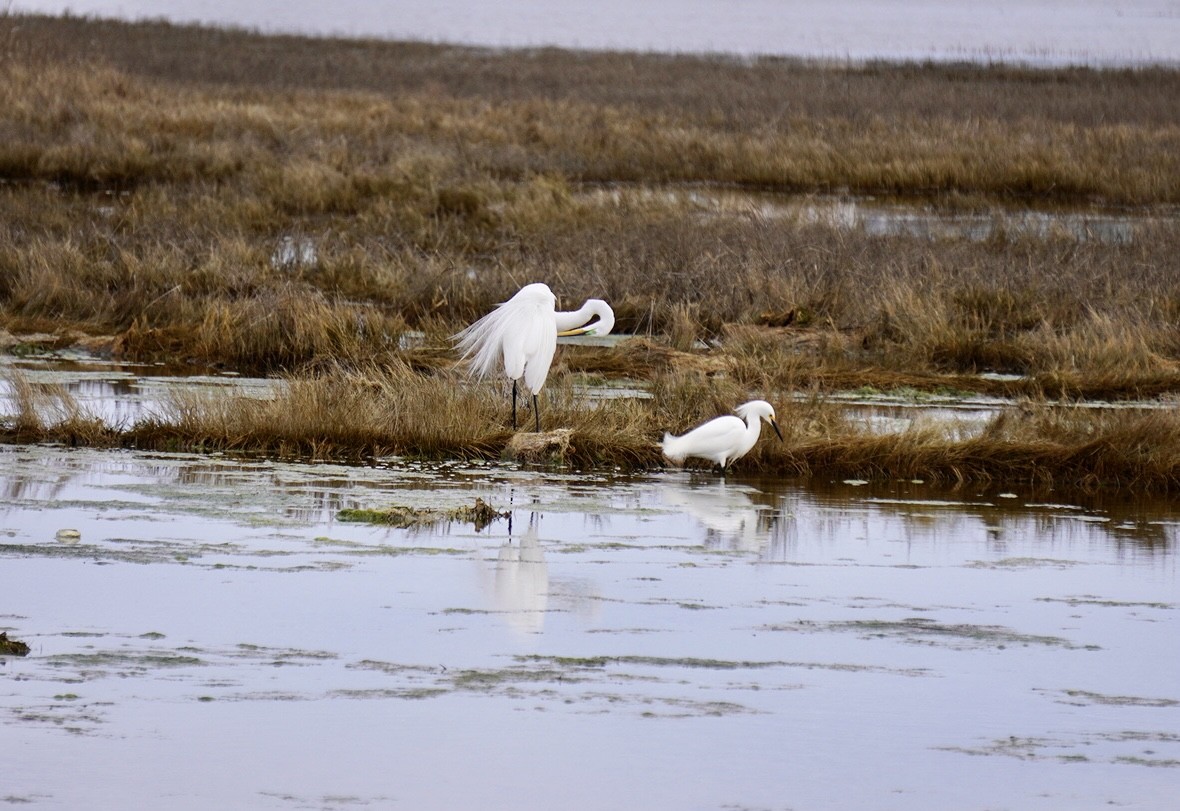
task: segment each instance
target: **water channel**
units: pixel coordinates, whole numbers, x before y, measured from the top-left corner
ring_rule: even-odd
[[[503,464],[423,463],[391,458],[366,467],[42,446],[0,446],[0,630],[32,647],[28,657],[0,657],[0,745],[4,801],[36,808],[361,808],[928,809],[1170,807],[1180,783],[1180,581],[1177,571],[1180,507],[1172,501],[992,489],[941,491],[923,483],[790,482],[667,471],[634,476],[537,470]],[[480,528],[458,520],[400,529],[343,521],[341,510],[399,505],[446,510],[478,499],[512,515]],[[170,379],[140,369],[117,395],[92,380],[91,409],[132,420]],[[217,385],[265,396],[263,382],[190,377],[182,385]],[[114,371],[40,367],[63,383]]]

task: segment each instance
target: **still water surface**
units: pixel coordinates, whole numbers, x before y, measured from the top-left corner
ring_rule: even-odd
[[[396,460],[374,467],[284,464],[187,455],[0,447],[0,627],[33,647],[29,657],[0,659],[0,735],[6,799],[36,808],[258,808],[895,809],[1171,807],[1180,781],[1180,590],[1176,562],[1180,509],[1169,503],[1075,499],[1007,491],[945,493],[908,481],[874,489],[835,482],[804,488],[781,482],[672,473],[629,477],[541,472],[496,465],[418,464]],[[469,506],[477,496],[513,516],[480,529],[458,521],[406,530],[342,522],[340,508]]]
[[[397,3],[350,0],[327,4],[310,0],[289,0],[281,4],[248,0],[231,4],[212,0],[14,0],[13,10],[120,17],[125,19],[164,18],[174,21],[239,26],[263,31],[421,40],[501,47],[554,46],[568,48],[799,56],[841,60],[871,59],[1017,61],[1034,64],[1142,65],[1148,63],[1180,63],[1180,13],[1174,0],[993,0],[984,4],[962,0],[694,0],[503,0],[494,4],[477,0],[401,0]]]

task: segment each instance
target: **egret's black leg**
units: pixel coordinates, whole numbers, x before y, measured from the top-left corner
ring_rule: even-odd
[[[514,432],[517,427],[517,412],[516,408],[517,392],[517,381],[513,379],[512,392],[512,425]]]
[[[533,394],[533,407],[534,411],[536,432],[540,433],[541,430],[539,420],[538,398],[536,394]]]

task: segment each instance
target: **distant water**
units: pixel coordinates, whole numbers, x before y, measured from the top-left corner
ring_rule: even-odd
[[[593,3],[557,0],[402,0],[392,3],[369,0],[289,0],[281,4],[248,0],[235,3],[211,0],[14,0],[11,10],[133,19],[165,18],[177,22],[198,22],[277,32],[419,40],[502,47],[556,46],[565,48],[776,55],[857,60],[879,58],[1023,62],[1039,65],[1141,65],[1159,63],[1180,66],[1180,3],[1175,0],[903,0],[597,0]]]

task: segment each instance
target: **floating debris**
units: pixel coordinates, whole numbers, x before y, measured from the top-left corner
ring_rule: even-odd
[[[18,640],[10,640],[5,632],[0,632],[0,655],[25,656],[30,652],[29,646],[25,643]]]
[[[510,518],[510,512],[499,512],[481,499],[477,497],[472,507],[460,507],[448,512],[447,517],[451,520],[469,522],[473,523],[478,532],[499,518]]]
[[[56,532],[55,538],[58,542],[67,542],[71,543],[80,541],[81,535],[80,531],[75,529],[61,529]]]
[[[473,523],[477,532],[497,519],[509,517],[510,513],[497,511],[480,498],[476,498],[473,506],[465,506],[447,510],[438,510],[397,505],[378,510],[368,509],[344,509],[338,513],[337,518],[342,521],[381,524],[404,528],[429,525],[443,521],[459,521]]]

